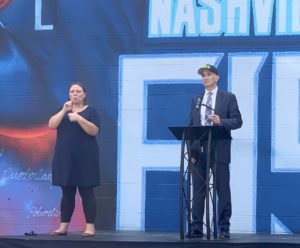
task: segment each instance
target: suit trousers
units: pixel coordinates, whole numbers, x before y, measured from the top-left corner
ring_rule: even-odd
[[[199,159],[192,167],[193,200],[192,203],[192,230],[197,232],[203,232],[203,219],[205,206],[206,190],[206,186],[205,182],[206,178],[207,156],[207,150],[204,145],[204,150],[201,154]],[[230,185],[230,171],[228,163],[223,163],[217,162],[216,167],[216,179],[217,201],[218,225],[219,230],[225,232],[229,231],[231,214],[232,214],[231,196]],[[210,167],[212,170],[214,169],[215,159],[214,153],[212,150],[210,161]]]

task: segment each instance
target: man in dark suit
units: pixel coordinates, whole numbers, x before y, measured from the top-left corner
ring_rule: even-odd
[[[223,125],[228,131],[242,127],[242,120],[237,101],[235,95],[231,93],[218,90],[217,82],[219,78],[219,74],[217,70],[214,66],[207,64],[199,69],[198,73],[202,78],[203,84],[205,88],[205,92],[194,97],[192,103],[190,117],[190,125],[196,126],[213,125]],[[216,161],[216,169],[217,173],[216,180],[216,185],[218,200],[218,224],[221,239],[230,239],[230,231],[231,203],[230,180],[230,173],[229,166],[231,154],[231,140],[220,140],[215,144],[216,154],[213,149],[210,155],[211,169]],[[193,215],[192,232],[193,236],[199,237],[203,237],[203,222],[204,208],[206,189],[205,185],[206,173],[207,147],[207,143],[196,140],[191,143],[190,149],[191,161],[193,165],[192,175],[193,183],[193,202],[192,217]]]

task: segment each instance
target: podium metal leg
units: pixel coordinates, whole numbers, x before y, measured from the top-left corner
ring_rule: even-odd
[[[213,235],[215,240],[218,239],[218,235],[217,214],[217,187],[216,183],[217,169],[217,161],[216,144],[212,139],[212,135],[211,131],[209,131],[208,138],[207,158],[206,177],[207,175],[206,194],[206,211],[207,233],[207,239],[210,239],[211,229],[210,225],[209,206],[210,194],[211,190],[212,190],[212,199],[213,217],[212,219],[213,231]],[[213,149],[215,153],[214,156],[214,164],[212,168],[211,168],[210,167],[211,158],[212,144],[214,145],[214,149]],[[208,187],[210,186],[210,180],[209,176],[210,168],[212,172],[212,174],[211,172],[213,178],[212,189]]]
[[[211,146],[212,134],[210,130],[208,134],[207,152],[207,156],[206,173],[206,198],[205,203],[206,201],[206,208],[205,206],[206,212],[206,223],[207,235],[207,239],[210,240],[211,231],[210,222],[210,211],[209,207],[210,195],[210,187],[209,183],[210,179],[210,162]]]
[[[217,167],[217,163],[216,148],[215,151],[215,160],[214,165],[212,171],[213,169],[213,197],[212,201],[213,205],[213,223],[214,235],[214,239],[218,239],[218,235],[217,218],[217,203],[216,198],[217,200],[216,187],[217,189],[216,180]]]
[[[181,148],[181,152],[180,171],[180,207],[179,205],[180,213],[180,218],[179,216],[180,221],[179,226],[180,224],[180,239],[183,240],[184,238],[184,208],[183,204],[184,198],[183,196],[184,192],[184,160],[185,156],[184,152],[185,146],[185,132],[183,132],[182,137]]]
[[[190,238],[191,238],[192,234],[191,225],[192,227],[191,210],[191,175],[190,164],[188,161],[187,174],[187,184],[186,182],[187,188],[187,226],[188,224],[187,237]]]
[[[214,162],[215,160],[213,171],[213,197],[214,215],[214,239],[218,239],[218,227],[217,220],[218,222],[217,213],[217,172],[218,174],[217,166],[218,156],[217,149],[217,145],[218,141],[216,139],[214,142],[214,147],[215,157]]]

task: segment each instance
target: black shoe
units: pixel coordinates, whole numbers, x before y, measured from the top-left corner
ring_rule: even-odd
[[[202,231],[197,230],[193,230],[191,234],[191,238],[203,238],[204,236]]]
[[[230,235],[229,231],[222,231],[220,234],[219,238],[221,239],[219,240],[229,240],[230,239]]]

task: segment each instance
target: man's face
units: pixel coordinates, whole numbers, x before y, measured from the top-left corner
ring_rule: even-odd
[[[202,77],[203,84],[205,88],[212,88],[216,87],[218,79],[219,79],[219,76],[209,70],[204,70],[201,75]]]

